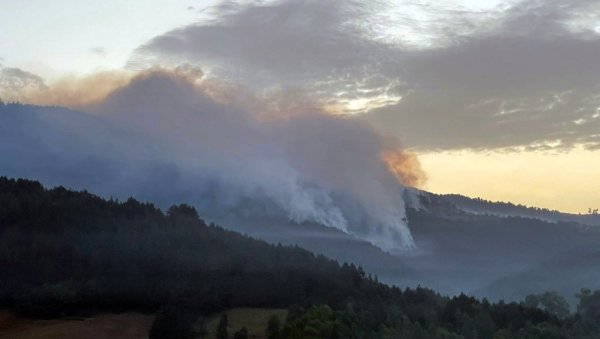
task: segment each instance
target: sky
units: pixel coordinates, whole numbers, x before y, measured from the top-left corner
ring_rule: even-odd
[[[45,77],[56,77],[66,73],[88,73],[96,70],[122,68],[135,48],[153,37],[171,29],[191,23],[202,18],[201,10],[216,1],[162,0],[130,1],[110,0],[93,2],[72,0],[47,1],[35,0],[1,1],[0,6],[0,21],[2,25],[0,32],[0,55],[5,65],[21,68]]]
[[[0,84],[15,86],[32,82],[50,86],[64,77],[84,76],[101,71],[137,71],[157,65],[171,67],[185,64],[200,67],[210,77],[232,81],[260,94],[286,90],[311,99],[333,114],[351,114],[373,125],[381,133],[398,139],[417,156],[428,179],[422,188],[439,193],[460,193],[494,200],[509,201],[577,213],[600,207],[600,6],[593,0],[383,1],[333,1],[299,0],[261,1],[163,1],[159,0],[86,2],[71,0],[42,1],[26,0],[0,2]]]

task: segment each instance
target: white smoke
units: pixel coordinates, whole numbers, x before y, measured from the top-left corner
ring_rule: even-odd
[[[402,151],[397,143],[381,137],[360,117],[331,115],[299,93],[285,92],[253,93],[237,86],[206,78],[200,70],[190,67],[181,67],[174,70],[154,69],[144,71],[124,82],[124,77],[102,74],[104,84],[115,84],[101,89],[111,94],[104,97],[95,94],[94,76],[72,82],[66,81],[28,93],[36,102],[61,103],[82,109],[93,115],[57,109],[51,114],[43,110],[34,114],[37,120],[22,114],[0,116],[4,125],[12,127],[0,141],[14,150],[14,157],[6,155],[0,171],[17,176],[27,175],[50,184],[65,184],[75,188],[86,188],[101,194],[121,197],[132,195],[164,205],[183,202],[194,204],[204,216],[216,220],[249,204],[265,208],[262,212],[284,216],[298,223],[312,222],[336,228],[365,239],[386,250],[413,248],[414,244],[405,219],[402,178],[414,175],[398,176],[398,171],[411,171],[415,165],[402,166],[401,160],[414,158],[398,156],[392,172],[381,154]],[[74,93],[88,93],[88,85],[92,100],[87,100]]]
[[[293,220],[299,222],[315,222],[340,229],[364,238],[385,249],[413,247],[413,240],[406,224],[402,188],[380,157],[385,148],[382,140],[367,123],[357,118],[330,115],[301,99],[288,97],[274,106],[268,98],[258,97],[231,86],[220,88],[209,80],[201,80],[202,73],[179,69],[174,72],[155,70],[136,77],[129,85],[117,90],[90,110],[147,135],[162,145],[155,157],[171,162],[187,173],[201,173],[213,183],[212,188],[232,206],[244,199],[265,198],[273,202]]]

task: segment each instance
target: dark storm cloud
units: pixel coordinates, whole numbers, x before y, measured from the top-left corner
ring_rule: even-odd
[[[389,100],[384,107],[370,110],[364,117],[386,132],[400,137],[409,145],[420,149],[495,148],[517,147],[526,148],[567,147],[582,143],[591,148],[598,147],[600,124],[600,85],[600,37],[587,22],[593,22],[599,9],[596,2],[588,0],[564,1],[524,1],[496,15],[426,8],[439,20],[422,21],[399,14],[398,24],[410,25],[424,37],[434,36],[432,46],[417,48],[378,38],[371,27],[376,27],[385,2],[354,2],[290,0],[244,4],[227,2],[215,9],[215,19],[209,22],[190,25],[155,38],[139,48],[130,62],[132,66],[158,62],[195,62],[205,64],[255,87],[284,86],[299,87],[326,102],[383,96],[402,97],[402,101]]]

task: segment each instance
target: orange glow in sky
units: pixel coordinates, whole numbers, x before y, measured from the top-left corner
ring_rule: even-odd
[[[585,213],[590,208],[600,208],[600,151],[589,151],[579,148],[565,153],[526,152],[516,153],[484,152],[480,153],[463,151],[419,154],[419,160],[428,177],[426,189],[436,193],[455,193],[497,201],[505,201],[575,213]]]

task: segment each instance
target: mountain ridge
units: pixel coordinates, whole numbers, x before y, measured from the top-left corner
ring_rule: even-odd
[[[495,295],[488,287],[496,281],[536,269],[547,256],[567,255],[572,248],[588,249],[600,242],[599,228],[571,220],[550,219],[545,215],[526,215],[527,209],[517,208],[515,215],[499,214],[487,203],[482,203],[487,209],[471,210],[458,199],[414,189],[398,187],[399,194],[404,194],[408,224],[417,247],[410,251],[386,251],[374,245],[367,239],[312,221],[296,221],[270,197],[258,191],[247,199],[234,199],[215,188],[217,184],[200,170],[184,170],[168,160],[169,149],[142,135],[144,142],[140,142],[137,134],[128,134],[126,129],[95,116],[58,107],[51,108],[25,105],[3,105],[0,109],[0,149],[4,158],[0,165],[0,175],[35,179],[49,186],[63,186],[79,190],[86,189],[106,198],[126,199],[130,196],[155,203],[164,210],[177,201],[193,205],[204,217],[221,225],[276,244],[298,245],[338,260],[356,263],[386,282],[406,286],[431,286],[446,294],[477,293],[483,292]],[[569,288],[574,293],[581,287],[600,288],[585,280],[570,282]],[[522,298],[521,287],[514,285],[515,294],[503,293],[503,298],[515,300]],[[166,159],[153,156],[156,150],[167,155]],[[359,225],[364,228],[372,227],[364,220]],[[480,200],[472,199],[465,201],[481,204]],[[360,209],[354,208],[355,212],[360,218]]]

